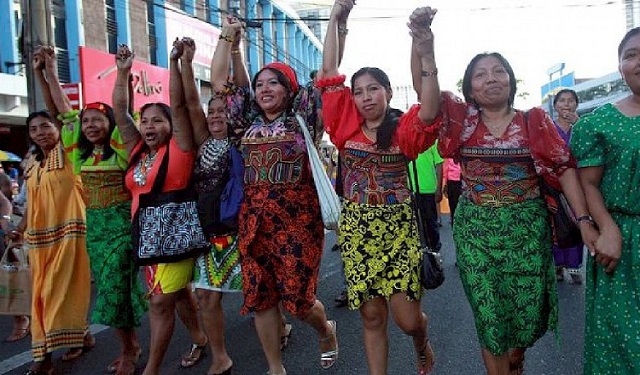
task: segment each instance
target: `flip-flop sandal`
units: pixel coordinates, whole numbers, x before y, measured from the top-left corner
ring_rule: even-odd
[[[280,338],[280,349],[281,351],[287,348],[291,334],[292,329],[292,325],[288,323],[287,322],[284,326],[283,331]]]
[[[206,352],[205,348],[209,341],[202,345],[192,344],[190,351],[188,355],[183,357],[180,364],[181,368],[189,368],[194,366],[202,360],[206,356]]]
[[[424,342],[424,345],[417,349],[418,355],[418,375],[425,375],[429,373],[433,370],[434,362],[435,364],[434,357],[434,353],[432,348],[428,339]],[[431,363],[429,365],[429,359],[431,359]]]

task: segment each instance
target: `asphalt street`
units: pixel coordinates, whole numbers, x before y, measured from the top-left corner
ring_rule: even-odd
[[[484,372],[471,311],[463,292],[455,262],[455,256],[448,216],[444,215],[441,231],[446,281],[438,290],[426,292],[422,304],[429,317],[429,335],[437,358],[433,374],[444,375],[480,374]],[[339,360],[333,368],[324,371],[320,367],[318,342],[313,330],[300,321],[292,321],[293,329],[289,346],[284,352],[284,361],[289,375],[323,374],[327,375],[366,374],[367,370],[362,340],[359,313],[342,308],[336,308],[333,301],[341,286],[341,264],[339,253],[329,251],[335,242],[335,234],[327,233],[317,296],[327,307],[329,317],[337,321],[339,345]],[[584,286],[561,282],[559,286],[560,320],[559,336],[549,333],[527,352],[524,373],[535,375],[577,375],[582,373],[582,352],[584,321]],[[226,334],[228,350],[234,362],[233,374],[240,375],[266,374],[267,366],[257,338],[251,317],[238,314],[243,299],[241,293],[225,296],[223,303],[226,315]],[[57,374],[106,374],[106,367],[118,355],[119,345],[114,330],[93,324],[97,343],[94,349],[72,363],[60,361],[63,350],[53,353]],[[405,335],[392,323],[389,327],[390,344],[389,361],[389,374],[416,374],[416,358],[411,339]],[[210,356],[190,369],[180,369],[180,355],[187,352],[191,343],[184,327],[176,323],[176,329],[163,364],[162,374],[201,375],[207,372]],[[30,363],[30,338],[15,343],[0,342],[0,374],[24,374]],[[143,349],[149,346],[149,319],[145,319],[137,334]],[[6,337],[11,329],[12,317],[0,315],[0,337]],[[144,352],[136,373],[141,374],[147,356]]]

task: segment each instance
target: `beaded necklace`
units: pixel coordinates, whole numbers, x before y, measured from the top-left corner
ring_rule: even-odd
[[[134,169],[133,174],[133,179],[136,184],[140,186],[144,186],[147,181],[147,175],[149,170],[153,165],[156,158],[158,152],[154,152],[152,156],[151,153],[145,154],[145,156],[139,161]]]

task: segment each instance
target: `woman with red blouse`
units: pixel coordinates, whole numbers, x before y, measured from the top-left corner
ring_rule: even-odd
[[[408,335],[412,336],[417,356],[418,374],[426,374],[432,370],[434,362],[433,353],[427,337],[427,319],[420,306],[422,292],[419,270],[422,259],[407,182],[407,164],[435,142],[437,128],[426,125],[434,120],[437,114],[437,89],[425,84],[419,96],[425,101],[434,101],[429,107],[415,105],[405,114],[388,106],[392,93],[387,75],[378,68],[364,67],[351,77],[351,88],[344,86],[345,76],[338,73],[339,57],[347,31],[346,22],[353,4],[353,0],[336,0],[330,18],[324,49],[322,74],[317,84],[323,92],[323,119],[327,132],[341,154],[344,208],[340,223],[339,238],[348,290],[348,304],[350,309],[359,310],[363,324],[365,349],[370,375],[387,374],[388,350],[387,319],[390,310],[397,325]],[[416,80],[427,80],[437,73],[430,40],[423,31],[412,25],[413,46],[412,55],[418,62],[412,72]]]
[[[549,330],[557,331],[558,307],[555,275],[547,210],[539,188],[541,178],[563,190],[571,206],[578,216],[583,239],[592,250],[597,237],[575,169],[575,163],[565,143],[559,136],[550,117],[541,108],[533,108],[527,113],[512,108],[516,92],[516,78],[507,60],[499,53],[483,53],[473,57],[464,74],[462,87],[464,101],[445,92],[431,110],[441,110],[434,124],[441,127],[438,144],[441,157],[460,160],[463,191],[457,209],[453,232],[461,281],[473,311],[484,362],[489,375],[519,375],[524,372],[524,352]],[[436,9],[428,9],[416,22],[430,26]],[[439,91],[437,77],[432,77],[421,84]]]

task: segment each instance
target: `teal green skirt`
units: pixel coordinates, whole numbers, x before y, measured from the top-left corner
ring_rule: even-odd
[[[549,330],[557,331],[558,317],[557,293],[549,224],[547,220],[547,211],[541,198],[498,208],[477,206],[462,197],[455,213],[454,239],[461,281],[474,314],[476,329],[481,346],[494,355],[502,355],[512,348],[526,348],[531,346]]]
[[[138,268],[134,264],[131,238],[130,209],[130,202],[125,202],[107,208],[93,209],[87,208],[87,245],[91,268],[95,282],[96,292],[96,297],[91,316],[92,323],[101,324],[117,328],[132,328],[140,326],[142,316],[147,309],[147,303],[143,289],[138,276]]]

